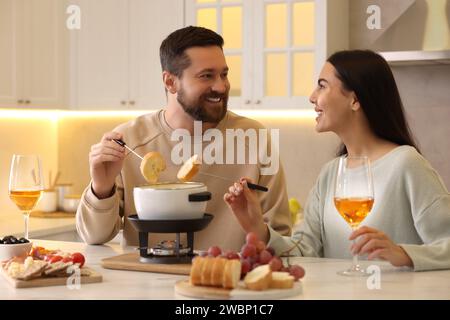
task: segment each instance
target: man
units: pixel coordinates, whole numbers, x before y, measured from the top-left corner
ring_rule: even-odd
[[[230,86],[227,76],[228,70],[222,48],[223,40],[221,36],[208,29],[190,26],[173,32],[161,43],[160,52],[163,80],[167,96],[167,106],[162,110],[141,116],[134,120],[119,126],[111,132],[105,134],[100,142],[92,147],[89,155],[91,182],[84,192],[76,217],[78,232],[84,241],[90,244],[102,244],[114,238],[122,227],[125,240],[127,245],[138,245],[137,232],[125,217],[136,214],[133,197],[133,187],[146,183],[140,172],[140,158],[128,153],[111,139],[122,139],[137,153],[143,155],[150,151],[159,151],[167,161],[167,168],[160,176],[159,181],[174,181],[179,167],[171,162],[172,151],[177,142],[171,139],[173,131],[182,129],[189,133],[189,139],[194,133],[194,121],[201,121],[203,134],[206,130],[214,128],[225,134],[225,129],[262,129],[263,127],[257,122],[227,111],[227,103]],[[272,175],[260,175],[261,164],[202,164],[202,171],[233,180],[245,176],[269,188],[271,192],[260,194],[264,216],[270,227],[284,235],[290,234],[291,226],[284,176],[282,168]],[[206,184],[212,195],[212,200],[208,202],[207,211],[215,216],[207,228],[195,234],[195,249],[206,249],[215,244],[225,249],[239,250],[245,241],[245,234],[234,217],[230,213],[222,198],[230,183],[225,180],[198,175],[195,180]],[[150,246],[162,240],[171,240],[167,234],[150,236]]]

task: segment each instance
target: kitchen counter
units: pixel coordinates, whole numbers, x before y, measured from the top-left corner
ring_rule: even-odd
[[[384,262],[363,262],[367,265],[375,264],[381,267],[380,281],[380,288],[369,289],[367,283],[369,278],[350,278],[337,275],[336,271],[346,268],[352,263],[348,260],[313,258],[291,258],[291,263],[299,263],[306,269],[306,276],[302,281],[303,293],[292,299],[450,299],[450,270],[426,272],[412,272],[407,269],[395,268]],[[123,248],[116,244],[109,244],[101,246],[92,246],[81,243],[71,242],[41,241],[35,240],[35,244],[54,249],[58,249],[74,252],[78,251],[84,253],[86,257],[86,264],[103,275],[103,283],[98,283],[81,285],[79,290],[70,290],[64,286],[60,286],[24,289],[14,289],[0,276],[0,299],[129,299],[188,299],[179,295],[174,292],[174,285],[177,280],[187,279],[187,276],[140,272],[122,271],[103,269],[100,264],[101,259],[134,250],[129,247]],[[376,282],[369,281],[374,288]]]
[[[41,238],[47,238],[54,235],[68,233],[76,232],[75,219],[74,217],[68,218],[40,218],[30,217],[29,222],[29,232],[30,238],[38,239]],[[0,213],[0,237],[8,235],[13,235],[17,237],[24,237],[24,222],[23,215],[18,211],[16,212],[6,212]]]

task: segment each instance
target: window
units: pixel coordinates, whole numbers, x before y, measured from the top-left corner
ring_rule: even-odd
[[[264,108],[277,109],[311,107],[308,98],[314,88],[317,76],[325,59],[325,26],[324,19],[325,4],[323,0],[187,0],[187,14],[186,21],[190,24],[209,28],[221,34],[225,39],[224,52],[230,69],[229,75],[231,86],[229,108]]]

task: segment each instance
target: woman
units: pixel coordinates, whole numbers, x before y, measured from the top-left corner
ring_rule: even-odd
[[[316,183],[311,191],[305,206],[305,221],[296,228],[291,237],[282,237],[265,224],[256,193],[247,188],[245,178],[234,184],[223,197],[246,232],[255,232],[280,254],[292,248],[291,254],[307,256],[338,258],[348,258],[352,255],[368,255],[368,259],[383,259],[395,266],[408,266],[417,271],[450,268],[450,195],[437,173],[421,155],[413,140],[404,115],[402,104],[394,78],[386,61],[379,55],[371,51],[354,50],[337,52],[328,59],[321,72],[317,86],[310,98],[318,114],[316,128],[318,132],[332,131],[341,138],[343,144],[338,155],[367,155],[371,161],[374,180],[375,202],[371,212],[362,223],[364,226],[353,232],[336,211],[333,201],[334,186],[338,157],[323,167]],[[358,240],[349,250],[349,240]]]

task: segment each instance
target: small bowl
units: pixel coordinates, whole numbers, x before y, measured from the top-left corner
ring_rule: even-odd
[[[16,256],[20,256],[25,255],[29,253],[32,247],[32,242],[27,243],[5,244],[0,244],[0,261],[5,261],[10,259]]]
[[[63,210],[66,212],[76,212],[77,209],[80,202],[81,196],[77,195],[66,195],[63,201]]]

